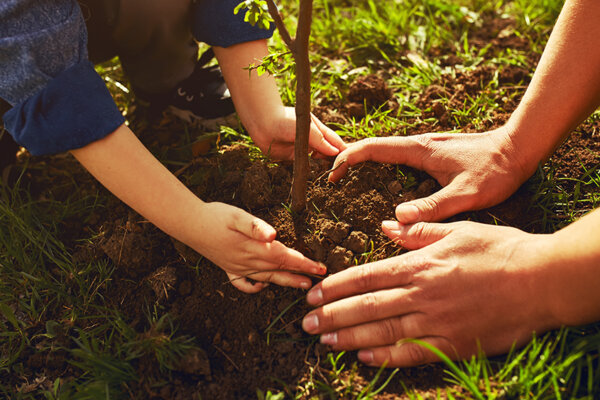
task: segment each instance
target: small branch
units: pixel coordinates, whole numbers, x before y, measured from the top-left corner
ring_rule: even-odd
[[[237,371],[240,371],[240,369],[236,363],[222,350],[217,346],[213,344],[213,347],[225,357],[233,366]]]
[[[333,168],[330,169],[321,174],[320,176],[315,179],[315,182],[319,181],[322,178],[326,175],[338,169],[344,164],[346,163],[346,160],[342,160],[338,165]]]
[[[282,39],[287,46],[292,52],[295,56],[295,40],[291,38],[291,36],[284,24],[278,9],[276,5],[273,0],[266,0],[268,6],[268,10],[270,14],[273,19]]]

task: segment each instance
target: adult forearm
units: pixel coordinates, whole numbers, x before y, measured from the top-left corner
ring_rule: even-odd
[[[166,233],[189,245],[193,245],[199,230],[184,222],[197,212],[204,203],[192,193],[149,152],[126,125],[123,125],[103,139],[71,152],[85,168],[109,190],[115,195]],[[196,224],[203,224],[201,219]]]
[[[530,84],[521,102],[507,124],[513,140],[524,161],[528,173],[532,173],[540,161],[544,161],[570,132],[600,105],[600,49],[597,44],[600,33],[600,3],[596,0],[567,0],[559,17]]]
[[[595,210],[572,224],[551,235],[550,240],[552,241],[550,261],[545,273],[548,301],[558,321],[565,325],[578,325],[600,320],[600,258],[600,210]]]

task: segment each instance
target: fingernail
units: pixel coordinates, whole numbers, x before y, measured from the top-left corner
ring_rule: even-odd
[[[323,274],[327,272],[327,267],[324,263],[320,262],[318,263],[320,267],[316,270],[318,274]]]
[[[300,287],[303,289],[309,289],[311,287],[311,283],[309,282],[304,281],[300,283]]]
[[[369,350],[362,350],[358,352],[358,357],[360,361],[366,364],[370,364],[373,362],[374,356],[373,352]]]
[[[420,215],[420,211],[416,206],[409,204],[400,204],[396,209],[396,216],[400,222],[407,223],[418,222]]]
[[[312,290],[307,293],[307,302],[312,305],[320,305],[323,300],[323,295],[322,290],[321,288],[317,288]]]
[[[302,326],[305,331],[311,333],[317,330],[319,326],[319,321],[317,316],[313,314],[305,317],[302,323]]]
[[[336,332],[332,332],[334,333],[328,333],[321,335],[320,339],[320,343],[328,345],[336,345],[338,341],[338,336]]]
[[[398,230],[401,226],[397,221],[383,221],[382,223],[382,227],[389,230],[394,231]]]

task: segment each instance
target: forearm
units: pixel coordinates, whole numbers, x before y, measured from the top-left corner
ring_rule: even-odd
[[[126,125],[122,125],[114,132],[103,139],[71,152],[86,169],[112,193],[169,235],[193,247],[197,246],[198,233],[202,231],[202,218],[193,224],[186,224],[191,215],[197,215],[204,203],[192,193],[149,152]]]
[[[600,210],[595,210],[568,226],[549,236],[551,253],[548,258],[550,261],[546,270],[544,278],[546,282],[548,302],[558,321],[565,325],[578,325],[600,320],[600,258]]]
[[[514,145],[522,155],[523,163],[527,173],[533,173],[539,162],[545,160],[571,131],[596,109],[600,102],[600,50],[597,45],[600,34],[600,3],[596,0],[567,0],[559,17],[530,84],[520,104],[511,117],[507,124]]]
[[[284,109],[274,77],[268,74],[258,75],[256,70],[249,71],[246,69],[252,64],[258,64],[268,53],[267,40],[259,40],[238,44],[227,48],[219,47],[214,47],[215,53],[228,86],[238,114],[243,124],[250,134],[270,128],[267,122],[273,120],[273,112],[283,112]]]

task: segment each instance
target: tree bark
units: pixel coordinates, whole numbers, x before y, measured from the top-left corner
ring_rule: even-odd
[[[309,169],[308,146],[311,121],[310,115],[311,101],[311,73],[308,50],[312,19],[312,10],[313,0],[300,0],[300,10],[293,52],[296,63],[297,86],[296,91],[296,130],[293,177],[291,198],[292,196],[291,209],[295,212],[302,212],[306,207],[307,182]]]

